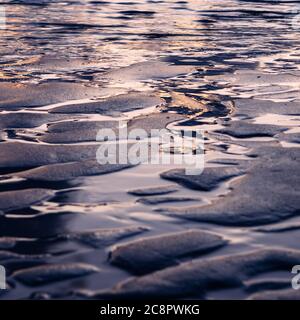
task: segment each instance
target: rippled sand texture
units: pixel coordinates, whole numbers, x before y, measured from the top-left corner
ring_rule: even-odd
[[[70,1],[6,1],[7,26],[0,33],[0,250],[0,264],[7,268],[7,291],[0,291],[2,299],[66,299],[164,297],[214,299],[295,299],[300,298],[299,291],[291,289],[291,267],[300,263],[300,165],[300,116],[300,45],[299,30],[293,29],[291,23],[298,5],[292,1],[202,0]],[[101,142],[95,139],[100,128],[116,128],[119,119],[127,119],[130,128],[179,130],[183,128],[199,128],[205,131],[205,170],[201,175],[187,176],[182,167],[174,165],[99,165],[94,157]]]

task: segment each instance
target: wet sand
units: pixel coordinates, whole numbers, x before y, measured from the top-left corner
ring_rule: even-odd
[[[88,299],[160,297],[214,299],[300,299],[300,293],[291,287],[292,267],[300,263],[300,168],[299,164],[300,152],[300,72],[299,31],[291,25],[296,3],[240,0],[217,1],[112,1],[90,2],[79,0],[67,5],[60,1],[26,1],[6,3],[7,24],[0,34],[0,262],[7,270],[7,290],[1,292],[1,299]],[[96,137],[99,129],[116,129],[120,120],[127,120],[129,129],[164,129],[174,132],[197,129],[203,130],[205,141],[205,168],[201,175],[186,175],[184,167],[174,164],[99,164],[96,160],[97,149],[104,143]]]

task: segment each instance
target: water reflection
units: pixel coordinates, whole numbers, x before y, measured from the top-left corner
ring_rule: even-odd
[[[180,1],[168,0],[123,0],[99,1],[79,0],[67,1],[15,0],[0,2],[6,12],[6,29],[0,28],[0,81],[38,83],[42,82],[63,81],[83,83],[89,86],[122,86],[105,80],[103,75],[106,71],[144,61],[161,59],[176,65],[192,67],[194,71],[183,77],[160,79],[134,82],[128,85],[126,78],[122,89],[154,90],[167,100],[172,98],[172,93],[184,93],[188,97],[201,99],[205,108],[203,125],[217,125],[217,117],[230,117],[228,106],[234,97],[250,97],[255,94],[268,98],[278,99],[278,95],[288,101],[299,99],[299,83],[294,79],[290,93],[289,78],[284,79],[286,86],[264,86],[264,81],[255,80],[263,72],[277,73],[282,70],[299,71],[300,51],[298,31],[291,27],[291,20],[294,15],[295,3],[283,1],[195,0]],[[106,251],[101,249],[96,254],[84,251],[85,247],[75,243],[57,241],[56,235],[98,227],[116,227],[135,220],[150,224],[156,233],[180,229],[177,224],[171,224],[168,217],[156,224],[153,212],[136,203],[126,194],[127,188],[144,187],[146,182],[151,186],[158,185],[160,172],[137,171],[115,174],[114,179],[109,176],[84,178],[73,183],[45,183],[22,181],[12,181],[0,185],[0,191],[19,190],[25,188],[40,187],[66,191],[58,194],[51,202],[29,209],[16,211],[5,217],[0,217],[0,234],[5,237],[30,238],[33,242],[21,241],[14,250],[20,253],[58,253],[51,262],[59,260],[61,252],[76,252],[73,256],[66,256],[64,261],[84,261],[108,268]],[[128,276],[118,269],[109,269],[109,276],[101,274],[87,280],[80,280],[60,286],[64,293],[74,287],[100,288],[112,286],[118,280]],[[8,138],[41,143],[37,138],[46,131],[46,123],[40,129],[7,130]],[[18,288],[14,297],[28,296],[34,290]],[[227,146],[223,142],[215,145],[213,152],[223,152]],[[111,205],[105,206],[109,198],[107,189],[115,192]],[[201,194],[206,201],[210,201],[217,193]],[[13,270],[21,267],[19,262],[9,266]],[[181,190],[183,196],[191,195],[193,191]],[[201,121],[191,120],[188,124],[201,125]],[[237,70],[240,78],[234,79],[232,73]],[[246,80],[252,79],[250,83],[242,83],[244,73]],[[58,287],[51,287],[46,289],[59,292]],[[12,171],[4,170],[0,173],[8,174]],[[236,154],[238,147],[231,147]],[[218,192],[224,193],[225,185]],[[148,215],[151,219],[142,220]],[[285,89],[287,95],[281,95]],[[89,119],[98,119],[96,115]]]

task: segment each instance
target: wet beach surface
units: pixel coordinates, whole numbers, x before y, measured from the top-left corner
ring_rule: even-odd
[[[0,2],[5,7],[7,19],[5,28],[0,30],[0,262],[7,269],[7,290],[0,292],[3,299],[87,299],[163,297],[211,299],[300,299],[300,293],[291,287],[291,267],[300,264],[300,165],[300,45],[299,30],[292,23],[300,4],[295,1],[199,0],[175,1],[170,0],[100,1],[19,0]],[[119,120],[127,120],[129,129],[165,129],[174,131],[200,129],[205,133],[205,169],[201,175],[186,175],[183,167],[175,164],[101,165],[96,161],[96,151],[103,142],[96,139],[98,129],[117,128]]]

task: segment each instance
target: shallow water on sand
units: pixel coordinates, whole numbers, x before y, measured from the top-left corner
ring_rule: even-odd
[[[1,292],[1,299],[13,299],[155,297],[197,297],[203,299],[220,299],[279,297],[299,298],[299,294],[291,289],[291,267],[300,263],[300,218],[299,162],[300,88],[300,25],[295,22],[300,3],[294,1],[200,0],[174,1],[170,0],[102,1],[49,1],[0,1],[6,12],[6,25],[0,31],[0,262],[7,270],[7,290]],[[95,162],[96,151],[101,143],[95,139],[100,127],[112,128],[119,119],[128,121],[131,128],[165,128],[178,132],[183,128],[200,129],[205,132],[205,169],[201,176],[186,176],[179,165],[172,164],[101,167]]]

